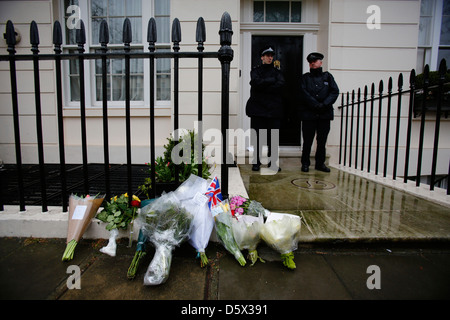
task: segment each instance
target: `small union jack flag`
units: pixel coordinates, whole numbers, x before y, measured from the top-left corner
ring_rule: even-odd
[[[216,177],[215,177],[208,188],[206,193],[205,193],[209,198],[209,199],[208,205],[211,211],[211,205],[216,205],[224,200],[222,196],[218,178]]]

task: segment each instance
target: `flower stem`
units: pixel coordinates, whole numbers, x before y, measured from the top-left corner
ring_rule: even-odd
[[[294,254],[291,252],[290,252],[286,254],[281,254],[281,259],[284,265],[288,268],[292,270],[296,268],[295,262],[293,261],[294,257]]]
[[[136,251],[130,266],[128,270],[127,275],[128,279],[132,280],[135,276],[141,260],[146,254],[146,252],[144,251],[138,251],[140,250]]]
[[[62,261],[68,261],[73,259],[73,256],[75,248],[77,244],[77,241],[75,240],[71,240],[67,245],[62,258]]]
[[[200,264],[202,268],[206,266],[207,264],[208,266],[209,261],[207,256],[206,256],[205,252],[198,252],[200,257]]]
[[[249,250],[248,252],[248,256],[247,256],[250,261],[251,261],[251,265],[249,266],[253,266],[256,263],[258,259],[262,262],[265,263],[265,262],[258,254],[256,249],[254,250]]]

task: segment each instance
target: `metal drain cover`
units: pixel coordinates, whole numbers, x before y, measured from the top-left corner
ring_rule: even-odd
[[[336,185],[332,183],[327,181],[309,178],[302,178],[298,179],[295,179],[290,182],[295,186],[299,188],[305,189],[322,190],[328,190],[333,189],[337,186]]]

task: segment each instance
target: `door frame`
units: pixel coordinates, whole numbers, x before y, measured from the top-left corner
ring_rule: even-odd
[[[250,96],[250,83],[252,40],[252,35],[271,36],[303,36],[303,51],[302,55],[304,59],[302,68],[304,72],[310,68],[305,58],[311,52],[318,51],[318,35],[320,30],[319,15],[319,2],[316,0],[302,0],[302,23],[271,23],[263,22],[261,23],[253,22],[253,0],[240,0],[241,10],[239,28],[240,33],[239,44],[239,67],[240,81],[239,85],[240,95],[239,101],[240,105],[237,112],[237,127],[242,128],[246,133],[250,128],[250,118],[246,116],[245,109],[246,104]],[[281,146],[280,149],[280,155],[283,151],[290,152],[300,152],[300,147]],[[245,141],[241,141],[241,146],[245,146]],[[238,152],[245,152],[245,150],[238,150]]]
[[[252,57],[252,35],[265,36],[303,36],[303,51],[302,56],[305,58],[302,66],[304,72],[310,69],[305,57],[311,52],[317,51],[317,31],[315,31],[316,25],[313,31],[304,30],[300,33],[297,27],[288,28],[287,25],[282,28],[274,29],[268,25],[266,26],[259,26],[256,28],[251,28],[247,25],[243,30],[241,27],[240,42],[241,40],[240,57],[240,108],[238,108],[238,125],[245,131],[250,130],[250,118],[246,116],[245,109],[246,104],[250,96],[250,74],[252,67],[251,59]],[[292,149],[298,149],[301,147],[281,146],[282,150],[290,151]]]

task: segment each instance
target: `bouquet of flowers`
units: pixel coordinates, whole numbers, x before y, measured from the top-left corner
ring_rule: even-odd
[[[281,254],[281,260],[286,267],[290,269],[295,269],[296,266],[293,260],[294,258],[293,251],[297,249],[298,243],[298,237],[300,233],[301,221],[300,216],[282,213],[270,212],[265,223],[263,225],[261,229],[261,237],[268,245]]]
[[[241,266],[245,266],[246,262],[234,237],[232,227],[232,217],[230,207],[227,199],[223,201],[211,206],[211,212],[214,217],[215,225],[215,229],[219,240],[230,253],[234,255],[234,256]]]
[[[179,186],[175,192],[176,197],[180,200],[181,206],[193,215],[192,229],[189,238],[189,242],[196,250],[200,259],[200,263],[201,267],[206,266],[209,262],[205,252],[207,246],[214,226],[214,220],[209,209],[208,204],[209,197],[205,195],[208,187],[208,182],[204,179],[192,174],[189,178]]]
[[[104,199],[104,196],[94,196],[86,195],[86,197],[80,197],[72,194],[69,198],[69,209],[68,226],[67,245],[61,261],[67,261],[73,259],[74,250],[77,244],[86,230]]]
[[[139,217],[141,218],[143,235],[149,239],[156,249],[155,254],[148,268],[144,277],[144,285],[157,285],[163,283],[168,279],[172,258],[172,251],[184,241],[188,239],[191,229],[193,217],[187,210],[180,206],[179,202],[172,191],[163,195],[142,209]]]
[[[145,257],[146,253],[148,237],[146,235],[142,227],[141,226],[138,236],[136,249],[135,254],[129,268],[127,272],[127,276],[130,280],[134,279],[135,276],[138,268],[142,259]],[[156,199],[152,199],[148,202],[152,202]],[[143,209],[141,208],[141,210],[145,210]]]
[[[230,208],[234,219],[232,219],[232,227],[233,235],[237,244],[241,250],[248,249],[248,258],[251,262],[252,267],[258,259],[262,262],[266,262],[259,257],[256,248],[260,241],[260,231],[264,221],[263,215],[265,209],[259,203],[240,196],[235,196],[230,199]]]
[[[116,255],[116,239],[119,233],[117,229],[127,229],[129,224],[135,219],[137,210],[140,206],[141,200],[133,194],[131,204],[129,204],[128,194],[126,193],[112,198],[110,202],[106,202],[104,209],[95,217],[98,219],[106,223],[106,230],[110,231],[110,237],[107,246],[100,249],[100,252],[107,254],[113,257]],[[131,244],[133,230],[131,228],[130,235],[130,242]]]

